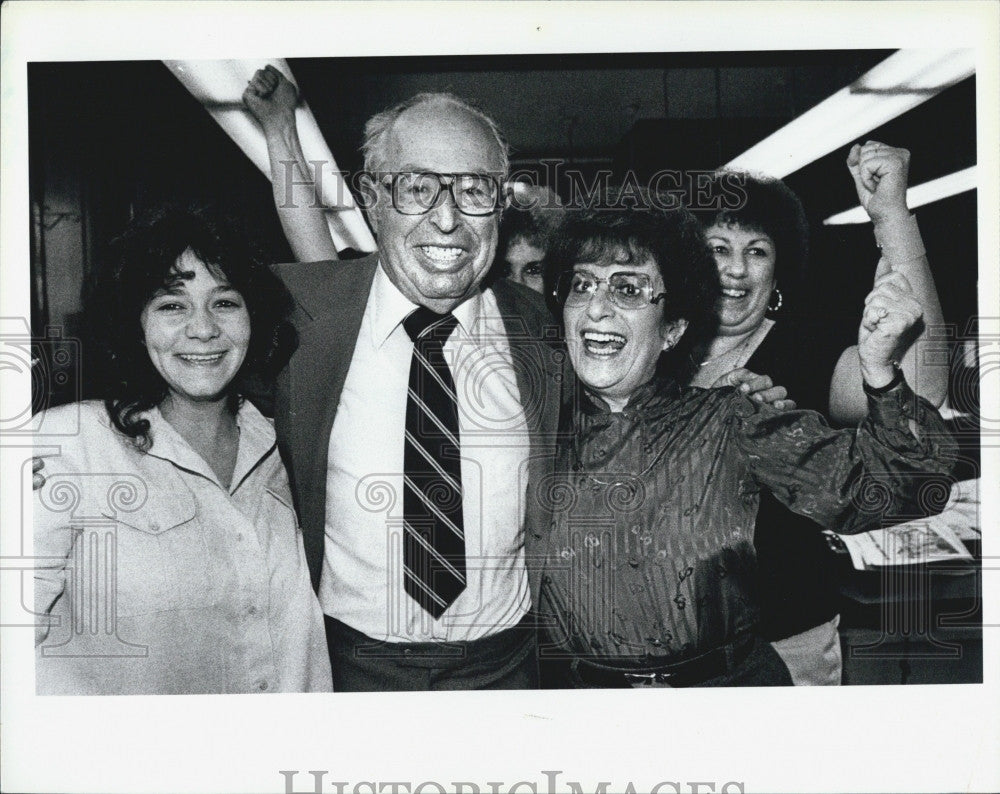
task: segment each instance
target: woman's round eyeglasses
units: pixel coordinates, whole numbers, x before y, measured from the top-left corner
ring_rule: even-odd
[[[654,296],[651,278],[647,274],[630,272],[617,272],[606,278],[601,278],[580,270],[560,275],[554,295],[562,305],[575,306],[587,304],[602,284],[606,285],[608,295],[612,303],[619,308],[626,310],[636,310],[663,300],[666,296],[666,292],[660,292]]]

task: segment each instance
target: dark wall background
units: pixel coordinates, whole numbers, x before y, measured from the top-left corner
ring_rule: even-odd
[[[600,169],[646,173],[661,169],[715,168],[850,82],[887,56],[890,51],[829,51],[825,52],[727,53],[340,59],[294,59],[289,62],[341,168],[354,169],[361,165],[357,149],[366,117],[420,90],[451,90],[476,102],[497,119],[511,141],[515,166],[532,169],[543,159],[557,158],[588,176]],[[103,244],[122,229],[135,209],[167,199],[219,201],[244,217],[273,260],[291,258],[272,208],[269,184],[160,62],[30,63],[28,72],[33,241],[32,327],[39,336],[52,324],[77,334],[83,286],[100,265]],[[785,180],[803,199],[813,231],[812,256],[797,298],[797,310],[823,312],[838,308],[855,315],[870,287],[876,256],[869,225],[823,227],[822,218],[858,203],[844,164],[847,149],[825,156]],[[869,135],[912,150],[911,183],[916,184],[975,163],[975,79],[954,86]],[[917,209],[947,318],[962,336],[975,313],[977,268],[975,191]],[[55,401],[77,396],[77,383],[50,383]]]

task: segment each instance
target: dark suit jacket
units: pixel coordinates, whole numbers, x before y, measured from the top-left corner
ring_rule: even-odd
[[[360,260],[276,265],[273,269],[289,290],[296,304],[291,319],[298,333],[298,347],[277,380],[275,423],[279,447],[288,471],[303,532],[305,550],[314,588],[318,588],[324,552],[327,461],[330,436],[377,265],[377,254]],[[528,476],[533,492],[550,477],[554,460],[562,390],[567,384],[567,360],[558,326],[536,293],[502,279],[493,288],[506,330],[530,436]],[[540,558],[538,546],[549,520],[543,500],[528,497],[521,482],[523,498],[527,499],[525,540],[533,602],[537,603],[540,568],[531,561]]]

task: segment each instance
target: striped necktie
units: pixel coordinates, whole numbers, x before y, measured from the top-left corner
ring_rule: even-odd
[[[403,574],[406,593],[437,620],[466,587],[466,572],[457,397],[453,378],[444,356],[443,346],[458,322],[452,314],[438,314],[425,307],[420,307],[402,322],[414,345],[409,375],[404,451],[404,525]]]

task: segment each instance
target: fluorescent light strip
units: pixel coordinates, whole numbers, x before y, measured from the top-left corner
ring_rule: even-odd
[[[783,178],[834,150],[860,139],[867,133],[926,101],[941,91],[975,73],[975,51],[971,49],[944,50],[936,49],[904,49],[896,52],[850,85],[842,89],[726,164],[726,168],[757,172]]]
[[[243,106],[242,94],[256,70],[269,64],[280,70],[292,83],[296,82],[285,59],[256,60],[175,60],[163,62],[257,167],[270,179],[270,170],[265,139],[257,122]],[[332,239],[338,249],[350,248],[368,253],[376,249],[374,239],[343,178],[309,107],[303,103],[296,109],[296,120],[302,149],[307,161],[322,161],[320,186],[321,199],[328,208],[326,217]]]
[[[907,189],[907,204],[911,209],[977,188],[976,167],[974,166]],[[869,216],[863,207],[859,206],[830,216],[822,222],[826,225],[857,224],[869,222]]]

